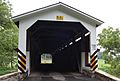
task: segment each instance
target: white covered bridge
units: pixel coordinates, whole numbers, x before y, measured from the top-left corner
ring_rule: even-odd
[[[102,24],[104,23],[104,22],[96,18],[76,9],[72,7],[61,2],[58,3],[54,4],[41,8],[32,11],[13,17],[14,22],[15,22],[19,29],[19,43],[17,51],[19,52],[18,55],[18,71],[22,73],[23,73],[27,72],[29,76],[30,74],[34,74],[34,72],[39,72],[37,73],[46,72],[77,72],[79,73],[83,71],[83,69],[94,70],[97,68],[97,58],[96,53],[100,50],[97,50],[96,46],[96,28]],[[90,58],[91,55],[91,60]]]

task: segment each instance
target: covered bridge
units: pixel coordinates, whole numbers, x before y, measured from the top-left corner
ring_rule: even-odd
[[[18,47],[21,51],[18,55],[18,70],[21,72],[25,72],[27,69],[29,74],[33,72],[34,71],[64,71],[62,72],[69,71],[74,71],[81,72],[83,67],[84,68],[88,68],[89,70],[89,58],[93,51],[96,50],[96,28],[102,24],[104,22],[100,20],[74,8],[61,2],[54,4],[41,8],[32,11],[13,17],[14,22],[15,22],[19,29],[19,43]]]

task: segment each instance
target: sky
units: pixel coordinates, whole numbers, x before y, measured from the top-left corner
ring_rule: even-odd
[[[120,0],[9,0],[12,5],[13,11],[13,16],[21,14],[32,10],[47,6],[55,3],[62,2],[75,8],[88,14],[101,20],[105,22],[104,24],[97,28],[97,33],[99,33],[103,30],[102,29],[109,26],[115,28],[119,28],[120,30]]]

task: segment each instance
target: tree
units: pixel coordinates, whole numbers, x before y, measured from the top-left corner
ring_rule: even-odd
[[[120,54],[120,30],[119,29],[115,29],[115,30],[111,27],[107,28],[109,29],[104,28],[102,32],[103,33],[101,33],[98,35],[99,39],[98,38],[99,44],[99,45],[103,47],[104,49],[105,47],[105,51],[108,53],[110,53],[108,54],[116,57],[119,52]]]
[[[0,32],[0,41],[1,39],[0,44],[0,57],[1,61],[0,59],[1,63],[1,66],[5,66],[9,64],[10,63],[11,63],[11,67],[13,67],[13,63],[15,59],[13,58],[17,58],[14,56],[18,56],[17,55],[14,50],[17,46],[18,36],[17,30],[11,28],[11,29],[4,30],[3,32]]]
[[[14,58],[18,56],[17,55],[14,50],[17,46],[18,36],[18,32],[17,28],[13,22],[11,18],[11,7],[10,3],[5,1],[6,0],[0,0],[0,67],[8,67],[6,66],[11,65],[12,68],[13,66],[13,64],[15,60]]]
[[[13,23],[11,19],[11,8],[12,10],[10,3],[5,1],[6,0],[0,0],[0,29],[3,28],[1,29],[6,28],[10,28],[11,26],[12,24],[13,26]]]
[[[98,39],[99,43],[98,43],[101,47],[105,49],[105,51],[103,53],[102,57],[107,63],[111,64],[111,69],[113,69],[109,72],[112,74],[114,74],[118,76],[118,74],[120,78],[120,30],[118,29],[114,29],[111,27],[107,27],[109,28],[105,28],[101,31],[103,32],[98,35]]]

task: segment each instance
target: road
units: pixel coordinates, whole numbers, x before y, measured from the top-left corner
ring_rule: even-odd
[[[72,72],[66,73],[53,72],[45,73],[37,72],[32,73],[27,79],[23,80],[25,81],[102,81],[95,78],[91,78],[79,73]]]

